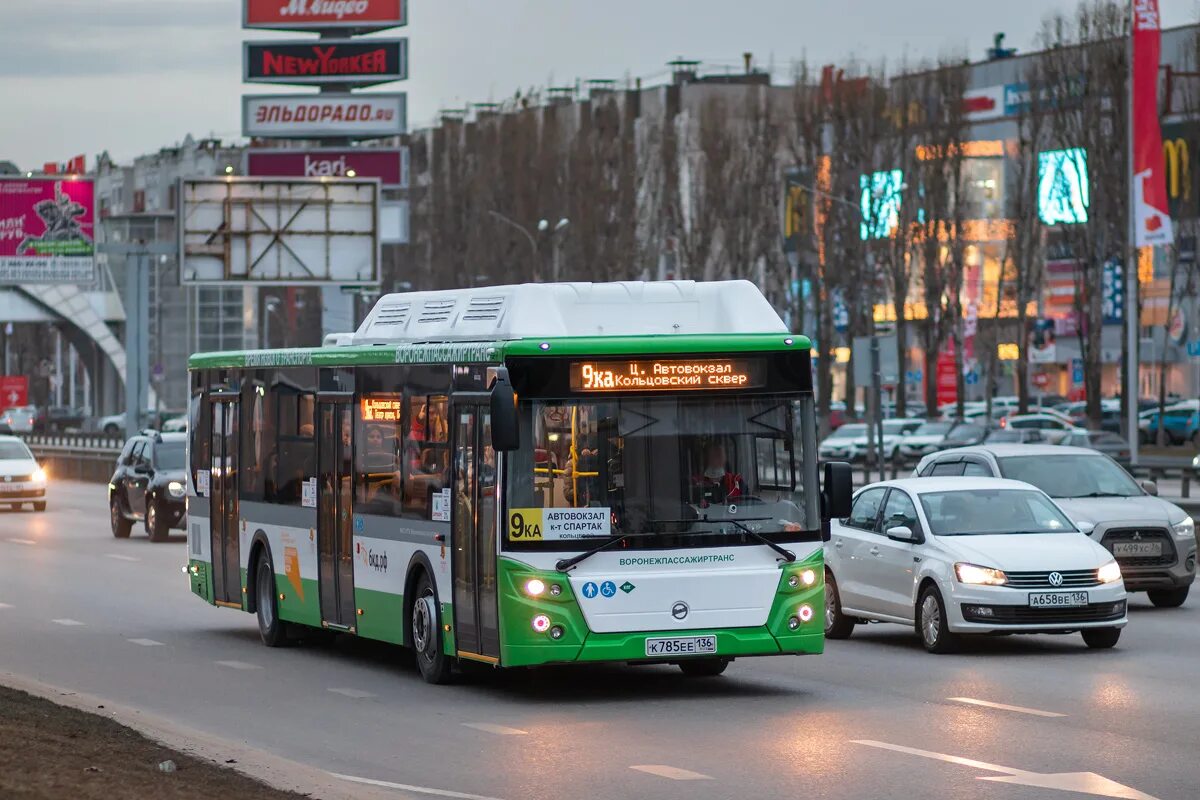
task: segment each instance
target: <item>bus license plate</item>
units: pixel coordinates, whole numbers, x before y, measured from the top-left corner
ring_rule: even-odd
[[[690,655],[713,654],[717,653],[717,641],[715,636],[693,636],[695,637],[648,638],[645,643],[645,653],[647,657],[656,656]]]
[[[1162,555],[1162,542],[1131,542],[1117,542],[1113,543],[1113,553],[1116,556],[1133,557],[1157,557]]]
[[[1089,602],[1088,592],[1060,592],[1058,593],[1030,593],[1028,600],[1029,606],[1036,608],[1069,608],[1086,606]]]

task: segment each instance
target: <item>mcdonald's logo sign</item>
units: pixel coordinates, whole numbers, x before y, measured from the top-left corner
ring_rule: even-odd
[[[1184,138],[1163,139],[1163,154],[1166,183],[1170,200],[1188,202],[1192,197],[1192,181],[1189,146]]]

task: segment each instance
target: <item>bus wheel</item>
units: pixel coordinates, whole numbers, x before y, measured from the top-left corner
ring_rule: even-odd
[[[678,666],[686,677],[715,677],[721,675],[729,665],[729,660],[720,658],[706,658],[679,662]]]
[[[258,625],[262,642],[269,647],[281,647],[287,642],[285,623],[279,618],[275,583],[275,576],[269,552],[264,548],[257,561],[256,573],[256,609]]]
[[[448,680],[451,672],[451,664],[443,649],[442,629],[439,620],[439,604],[435,588],[427,575],[423,573],[417,582],[411,617],[411,639],[415,651],[417,663],[423,679],[430,684],[442,684]]]
[[[110,501],[110,522],[113,536],[117,538],[129,538],[132,528],[132,522],[125,518],[121,511],[118,498],[114,496]]]

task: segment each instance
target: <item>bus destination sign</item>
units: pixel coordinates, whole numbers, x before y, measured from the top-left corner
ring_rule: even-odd
[[[401,401],[399,395],[375,396],[364,395],[361,399],[361,413],[363,422],[390,422],[399,423],[401,419]]]
[[[765,369],[763,360],[752,358],[718,358],[692,359],[645,359],[617,361],[571,362],[569,369],[571,391],[584,392],[674,391],[679,390],[729,390],[761,387],[765,381]]]

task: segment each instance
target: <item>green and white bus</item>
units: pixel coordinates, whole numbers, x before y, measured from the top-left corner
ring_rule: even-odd
[[[819,486],[809,341],[791,334],[756,287],[747,282],[679,283],[541,284],[385,295],[354,334],[331,334],[320,348],[204,354],[192,356],[187,524],[191,591],[210,603],[256,613],[262,640],[273,647],[306,625],[412,647],[424,679],[441,683],[460,659],[507,667],[597,661],[677,663],[687,675],[718,675],[736,657],[823,651],[822,515],[845,516],[850,499],[848,468],[827,466],[823,494]]]

